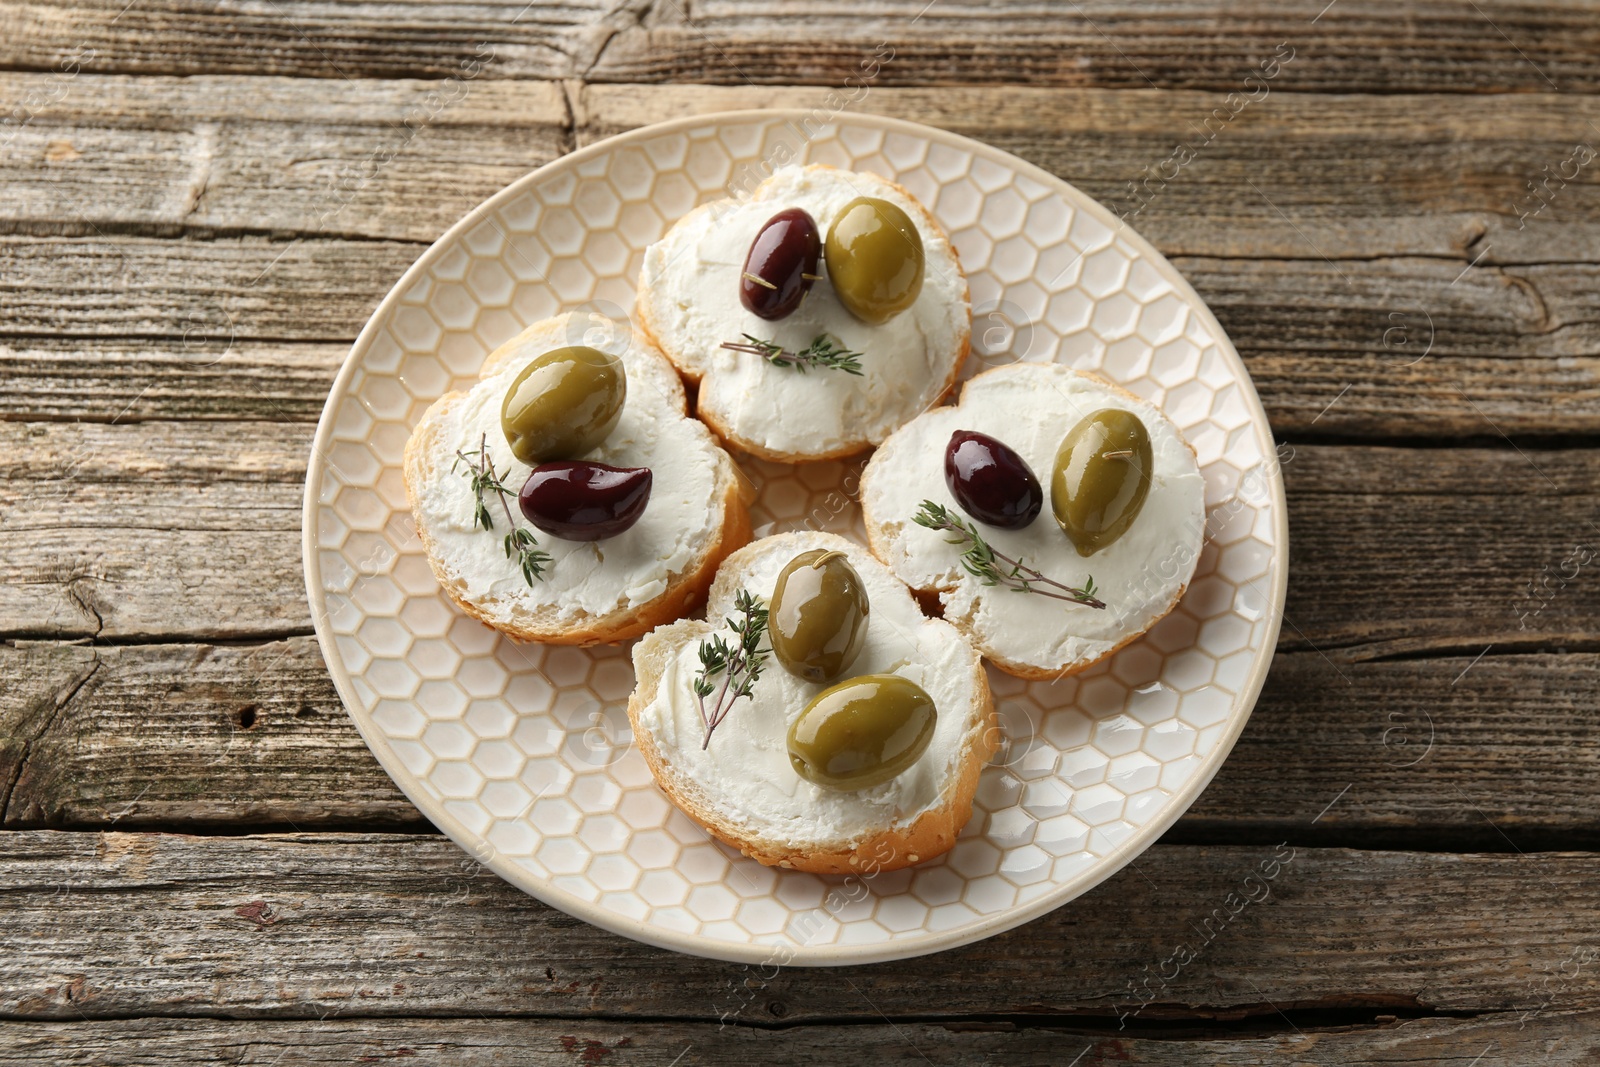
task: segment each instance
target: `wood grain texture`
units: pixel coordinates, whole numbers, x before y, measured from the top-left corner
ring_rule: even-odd
[[[168,636],[193,628],[220,637],[250,637],[310,628],[299,549],[304,472],[310,444],[310,427],[261,422],[235,425],[223,433],[208,423],[149,422],[131,425],[104,423],[0,423],[0,439],[7,443],[0,461],[0,512],[7,550],[0,565],[0,631],[8,635],[139,639]]]
[[[452,843],[437,837],[318,834],[221,838],[19,831],[0,835],[0,859],[8,873],[0,940],[15,948],[0,958],[0,1017],[62,1021],[166,1015],[320,1018],[332,1013],[372,1016],[633,1016],[714,1021],[731,1014],[799,1022],[915,1017],[1083,1016],[1104,1025],[1148,1002],[1133,1020],[1243,1018],[1316,1008],[1458,1013],[1584,1010],[1600,1003],[1600,977],[1569,959],[1600,936],[1600,919],[1587,907],[1600,858],[1562,852],[1523,857],[1306,849],[1157,847],[1095,891],[1022,928],[940,955],[937,968],[910,963],[770,972],[649,949],[543,906],[481,868]],[[1161,965],[1186,945],[1194,958],[1160,986]],[[1276,875],[1250,881],[1253,905],[1228,902],[1251,875],[1267,868]],[[757,999],[741,995],[741,982],[763,978]]]
[[[552,4],[489,0],[468,4],[423,0],[332,6],[304,0],[265,3],[169,0],[125,6],[120,0],[74,0],[61,4],[25,0],[7,6],[2,64],[15,69],[69,72],[75,70],[146,74],[253,73],[351,81],[380,78],[446,78],[462,74],[464,64],[491,54],[497,77],[567,77],[585,69],[614,29],[603,0],[574,0]]]
[[[645,3],[638,0],[526,6],[523,0],[478,0],[472,4],[400,1],[337,7],[297,0],[265,5],[174,0],[122,10],[121,0],[80,0],[55,5],[35,1],[13,5],[0,63],[24,69],[52,70],[73,57],[86,70],[151,74],[270,73],[329,79],[448,77],[485,48],[494,50],[493,78],[579,77],[610,81],[841,84],[882,43],[895,51],[878,78],[893,86],[992,83],[1125,88],[1235,88],[1249,69],[1287,40],[1306,56],[1301,90],[1389,92],[1594,91],[1600,84],[1593,10],[1588,4],[1526,3],[1496,5],[1491,14],[1460,0],[1411,4],[1403,18],[1377,0],[1346,0],[1323,12],[1323,3],[1230,5],[1216,0],[1179,0],[1154,6],[1131,3],[942,3],[833,0],[798,5],[789,0]]]
[[[66,1067],[172,1067],[224,1063],[240,1067],[320,1067],[401,1059],[418,1067],[566,1067],[580,1063],[674,1067],[679,1064],[800,1065],[834,1062],[1027,1065],[1064,1064],[1075,1054],[1082,1065],[1120,1064],[1177,1067],[1220,1062],[1235,1067],[1363,1067],[1376,1064],[1416,1067],[1473,1067],[1488,1049],[1505,1057],[1502,1061],[1577,1067],[1600,1055],[1600,1020],[1593,1012],[1545,1013],[1524,1026],[1519,1015],[1453,1019],[1388,1020],[1369,1028],[1320,1027],[1302,1017],[1298,1033],[1200,1037],[1181,1030],[1156,1038],[1076,1031],[1069,1025],[1019,1029],[1008,1023],[941,1025],[916,1022],[772,1029],[661,1022],[433,1019],[292,1021],[135,1020],[80,1023],[0,1022],[0,1065],[50,1063]]]
[[[1363,847],[1425,843],[1427,847],[1500,852],[1555,847],[1591,847],[1600,842],[1592,789],[1600,748],[1591,726],[1591,709],[1600,703],[1600,658],[1593,655],[1504,655],[1491,653],[1381,662],[1336,662],[1316,652],[1279,654],[1245,732],[1218,775],[1175,829],[1174,838],[1200,840],[1278,839],[1358,843]]]
[[[131,338],[123,340],[42,337],[0,342],[0,421],[71,421],[129,424],[151,420],[204,421],[261,420],[314,424],[320,416],[336,373],[350,351],[347,343],[237,341],[225,316],[196,313],[194,322],[184,322],[187,335],[168,340]],[[188,431],[198,443],[226,429],[196,426]]]
[[[247,646],[163,645],[94,648],[48,643],[0,650],[0,826],[108,826],[233,830],[250,825],[305,829],[383,827],[428,831],[431,827],[378,766],[343,708],[312,637]]]
[[[83,75],[61,84],[41,74],[0,74],[0,99],[37,97],[50,101],[30,110],[27,121],[0,130],[0,174],[10,190],[2,215],[9,230],[36,233],[64,230],[88,237],[100,231],[164,235],[292,234],[433,241],[478,202],[571,148],[570,117],[560,84],[497,82],[485,78],[327,84],[291,78],[202,77],[187,79]]]
[[[1156,7],[1134,4],[924,4],[924,0],[878,5],[837,0],[823,7],[774,0],[766,5],[725,0],[686,7],[673,2],[657,5],[640,27],[623,29],[587,76],[592,80],[677,81],[738,86],[788,81],[841,84],[882,41],[895,51],[878,76],[887,85],[987,82],[1126,88],[1237,87],[1247,72],[1286,41],[1308,56],[1301,90],[1386,92],[1535,90],[1591,91],[1596,81],[1582,44],[1593,41],[1595,28],[1580,9],[1551,7],[1498,9],[1500,29],[1470,4],[1428,3],[1414,6],[1415,19],[1395,19],[1393,9],[1368,1],[1323,11],[1323,5],[1164,3]],[[793,16],[802,9],[808,17],[804,34],[795,34]],[[1553,37],[1563,32],[1575,35],[1559,45]]]
[[[1367,646],[1351,655],[1406,653],[1447,646],[1474,651],[1495,642],[1505,651],[1542,647],[1595,648],[1590,623],[1600,609],[1600,583],[1589,581],[1600,549],[1594,494],[1600,483],[1600,455],[1586,450],[1352,449],[1302,447],[1284,467],[1290,502],[1290,573],[1296,576],[1288,596],[1281,647],[1328,647],[1342,643]],[[1311,462],[1290,473],[1301,458]]]
[[[199,368],[259,341],[249,367],[273,351],[303,361],[291,345],[349,342],[382,296],[436,234],[506,183],[574,143],[690,111],[817,101],[817,91],[775,87],[744,101],[737,90],[492,82],[331,85],[278,78],[167,79],[84,76],[17,131],[0,173],[18,193],[0,218],[0,339],[0,365],[25,387],[5,397],[7,416],[72,414],[61,401],[101,350],[154,345]],[[1133,224],[1169,253],[1214,309],[1245,357],[1279,432],[1371,436],[1493,436],[1485,418],[1509,434],[1589,436],[1600,426],[1600,310],[1596,307],[1600,206],[1587,173],[1532,200],[1526,185],[1565,160],[1600,118],[1590,99],[1545,95],[1501,101],[1276,94],[1244,111],[1189,168],[1147,190]],[[1126,184],[1162,160],[1215,101],[1215,94],[965,88],[873,91],[863,106],[972,133],[1030,159],[1131,212]],[[309,418],[320,406],[321,382],[294,374],[263,393],[268,417]],[[242,410],[191,402],[166,374],[135,411],[211,417]],[[41,92],[48,75],[0,75],[12,92]],[[51,379],[47,353],[60,352],[64,380]]]
[[[1591,435],[1600,425],[1600,362],[1592,317],[1600,268],[1579,264],[1502,268],[1411,258],[1333,264],[1316,258],[1293,262],[1179,258],[1173,260],[1216,314],[1246,362],[1277,432],[1385,437],[1500,438],[1505,434]]]
[[[1495,429],[1515,435],[1592,435],[1600,422],[1600,266],[1560,265],[1468,269],[1439,259],[1405,258],[1330,264],[1320,260],[1241,261],[1179,257],[1175,261],[1217,313],[1255,377],[1277,432],[1414,437],[1498,437]],[[0,241],[0,295],[7,303],[0,323],[1,361],[10,362],[20,352],[62,351],[66,381],[39,380],[42,403],[9,414],[68,415],[59,398],[90,354],[126,340],[154,343],[190,365],[210,366],[248,343],[254,357],[279,350],[300,361],[284,342],[338,343],[352,340],[383,295],[421,251],[418,245],[391,241],[236,238],[186,242],[139,237],[2,237]],[[308,381],[303,392],[283,398],[273,389],[253,415],[278,418],[285,402],[300,419],[308,416],[318,389]],[[50,364],[24,354],[29,369],[51,376]],[[107,405],[90,396],[84,413],[102,417]],[[160,383],[170,391],[182,391],[184,368],[172,365],[181,380]],[[65,337],[91,341],[81,350],[60,343]],[[174,407],[193,411],[180,396]]]
[[[95,234],[88,237],[0,237],[0,296],[6,310],[0,336],[114,338],[160,338],[193,346],[197,335],[205,340],[206,358],[240,340],[353,340],[377,303],[424,248],[411,242],[246,238],[191,241]]]
[[[1269,92],[1220,127],[1213,113],[1227,94],[1193,91],[1044,90],[1022,86],[955,86],[937,89],[872,88],[844,110],[910,119],[978,138],[1038,164],[1120,211],[1168,254],[1335,259],[1417,255],[1467,262],[1487,248],[1485,264],[1593,261],[1600,211],[1590,166],[1570,159],[1575,145],[1596,141],[1600,101],[1544,92],[1507,97],[1330,95]],[[23,121],[1,126],[0,175],[12,189],[0,222],[12,231],[93,233],[86,225],[160,234],[270,232],[432,240],[476,204],[571,145],[682,116],[751,107],[797,107],[830,116],[829,91],[799,86],[740,88],[492,81],[317,82],[291,78],[223,76],[173,78],[84,75],[63,84],[44,74],[0,73],[0,99],[38,99]],[[1160,166],[1182,142],[1196,157],[1175,172]]]
[[[1172,832],[1179,840],[1385,844],[1448,840],[1456,847],[1497,851],[1600,842],[1590,786],[1600,768],[1600,745],[1590,728],[1591,710],[1600,700],[1600,658],[1589,654],[1460,656],[1372,663],[1334,662],[1310,651],[1279,654],[1249,724],[1218,776]],[[430,826],[377,765],[342,708],[312,637],[241,646],[178,644],[94,648],[31,642],[0,652],[0,826],[181,830],[400,828],[426,831]]]

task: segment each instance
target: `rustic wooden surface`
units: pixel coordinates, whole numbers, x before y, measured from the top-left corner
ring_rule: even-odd
[[[1600,1057],[1598,619],[1600,542],[1600,191],[1593,163],[1552,181],[1578,147],[1600,147],[1600,4],[1577,2],[1025,3],[424,0],[0,0],[0,828],[0,1064],[723,1063],[1580,1064]],[[1288,459],[1292,574],[1283,640],[1256,715],[1213,785],[1164,840],[1104,887],[1026,927],[925,961],[774,975],[649,949],[572,920],[506,887],[437,835],[386,779],[343,712],[312,638],[299,564],[299,506],[311,431],[347,346],[384,291],[443,228],[523,172],[609,134],[686,113],[816,103],[883,42],[896,50],[860,107],[985,138],[1113,203],[1279,48],[1295,57],[1134,220],[1210,301],[1247,361]],[[1296,858],[1258,903],[1167,984],[1151,977],[1256,860],[1283,841]]]

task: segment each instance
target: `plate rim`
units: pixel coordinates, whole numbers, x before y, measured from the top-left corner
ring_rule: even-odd
[[[1097,863],[1037,897],[953,930],[862,944],[791,945],[785,941],[725,941],[659,927],[612,912],[555,885],[506,860],[432,798],[379,731],[366,722],[329,625],[316,536],[320,486],[339,404],[345,399],[361,358],[420,276],[489,215],[551,175],[631,144],[680,131],[744,122],[813,117],[813,110],[803,108],[755,108],[701,113],[638,127],[597,140],[533,169],[483,201],[440,235],[404,272],[369,315],[331,385],[310,447],[302,509],[302,558],[308,601],[320,652],[345,709],[366,744],[395,785],[429,822],[482,865],[529,896],[607,931],[658,948],[734,963],[766,963],[781,948],[787,966],[841,966],[886,962],[917,957],[970,944],[1022,925],[1070,903],[1111,878],[1155,843],[1196,801],[1220,770],[1252,716],[1273,660],[1284,612],[1288,575],[1289,528],[1281,464],[1271,464],[1270,485],[1275,540],[1269,568],[1272,584],[1261,654],[1237,695],[1242,711],[1195,774],[1174,794],[1166,812],[1142,826]],[[1265,457],[1276,452],[1269,421],[1253,379],[1229,336],[1185,276],[1143,236],[1098,201],[1065,180],[1020,157],[970,137],[909,120],[873,114],[839,112],[827,124],[865,126],[959,147],[1060,193],[1077,210],[1085,210],[1162,268],[1238,368],[1251,425]]]

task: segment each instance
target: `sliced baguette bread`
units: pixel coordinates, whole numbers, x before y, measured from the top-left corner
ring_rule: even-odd
[[[648,249],[639,280],[638,323],[686,377],[699,383],[696,413],[728,444],[764,459],[787,462],[844,457],[865,450],[948,393],[969,350],[971,320],[968,286],[952,244],[929,212],[901,186],[877,176],[815,165],[779,169],[746,199],[710,202],[689,213]],[[902,208],[917,226],[925,253],[924,284],[913,306],[878,326],[860,321],[840,303],[828,277],[817,280],[796,312],[774,323],[755,316],[740,303],[739,288],[746,257],[757,232],[780,210],[797,206],[810,212],[824,238],[841,208],[860,196],[878,197]],[[722,349],[722,342],[743,342],[746,334],[799,352],[824,333],[860,355],[861,376],[834,369],[801,370],[773,365],[757,354]]]
[[[557,644],[588,645],[625,640],[687,613],[700,604],[723,557],[750,539],[750,524],[743,480],[731,459],[700,422],[687,416],[684,387],[671,366],[645,337],[595,316],[567,314],[535,323],[490,354],[471,390],[445,394],[429,408],[408,439],[404,457],[404,477],[417,532],[440,586],[466,613],[515,638]],[[534,358],[558,347],[586,344],[619,357],[627,373],[626,397],[619,423],[602,444],[583,458],[619,466],[652,468],[653,484],[646,510],[634,526],[619,535],[594,542],[565,541],[537,531],[520,514],[515,496],[532,469],[514,458],[500,426],[501,404],[512,379]],[[483,441],[502,482],[510,491],[509,510],[517,526],[531,531],[551,560],[531,586],[503,548],[507,515],[493,491],[484,494],[495,528],[486,531],[475,523],[475,497],[466,465],[457,465],[458,453],[474,453]]]
[[[764,864],[819,873],[842,873],[899,869],[947,852],[968,820],[980,770],[994,752],[999,738],[990,690],[979,657],[951,625],[924,616],[905,587],[862,547],[830,533],[799,532],[776,535],[750,544],[726,559],[712,587],[706,621],[684,620],[654,630],[632,649],[637,686],[628,703],[635,739],[660,787],[679,808],[718,838]],[[700,668],[699,645],[717,632],[728,633],[723,617],[733,615],[736,594],[743,588],[770,603],[780,571],[797,554],[812,549],[843,551],[860,576],[871,600],[865,646],[844,677],[891,672],[917,683],[933,698],[938,712],[933,741],[915,764],[892,780],[857,792],[833,791],[800,778],[789,762],[785,740],[790,723],[826,685],[802,681],[769,656],[751,695],[738,700],[707,742],[692,681]]]
[[[1193,451],[1160,409],[1118,387],[1057,364],[1015,363],[987,371],[966,382],[957,405],[932,409],[894,433],[871,458],[862,476],[862,505],[869,542],[878,558],[961,631],[1000,669],[1029,680],[1065,676],[1084,670],[1146,632],[1177,604],[1197,566],[1204,539],[1204,486]],[[1153,477],[1146,501],[1127,533],[1089,558],[1082,557],[1051,515],[1051,480],[1057,450],[1066,433],[1084,417],[1105,407],[1132,411],[1146,427],[1152,442]],[[961,510],[945,483],[944,456],[952,432],[959,429],[988,434],[1014,449],[1027,462],[1046,493],[1042,511],[1030,525],[1018,531],[978,523]],[[912,522],[923,500],[933,501],[970,523],[995,550],[1069,586],[1080,587],[1092,576],[1105,609],[1096,609],[980,581],[962,567],[963,545],[949,543],[951,535]]]

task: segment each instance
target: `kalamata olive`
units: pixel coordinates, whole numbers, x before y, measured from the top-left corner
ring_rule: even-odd
[[[1053,511],[1057,522],[1085,558],[1119,539],[1137,517],[1148,494],[1153,466],[1152,446],[1147,429],[1133,413],[1118,409],[1101,409],[1084,418],[1069,431],[1059,447],[1055,461],[1051,491]]]
[[[751,244],[740,280],[740,298],[745,308],[762,319],[773,321],[785,318],[796,309],[818,276],[821,241],[817,225],[811,215],[801,208],[789,208],[775,215],[763,225]]]
[[[859,575],[842,552],[817,549],[800,553],[781,570],[769,608],[769,640],[775,657],[791,673],[810,682],[831,682],[845,672],[858,656],[865,641],[870,604]]]
[[[826,239],[825,260],[831,284],[846,308],[863,321],[879,325],[912,305],[920,292],[924,273],[924,247],[916,227],[901,208],[883,199],[860,197],[846,204],[831,226]]]
[[[568,541],[594,541],[620,534],[635,524],[645,511],[654,479],[649,467],[625,468],[587,461],[558,461],[540,465],[530,474],[519,494],[519,506],[526,519],[540,530]]]
[[[620,359],[585,345],[557,349],[535,358],[513,381],[502,404],[502,429],[515,457],[532,467],[550,460],[573,458],[598,446],[615,426],[621,414],[626,394],[626,376]]]
[[[1043,491],[1039,481],[1019,454],[999,440],[976,431],[958,430],[951,435],[945,454],[945,477],[947,486],[959,506],[975,519],[990,525],[1007,529],[1021,529],[1032,523],[1042,509]]]
[[[786,740],[792,766],[802,778],[824,787],[842,790],[860,790],[891,780],[914,764],[930,744],[936,722],[935,702],[920,686],[898,675],[878,674],[857,677],[827,688],[813,699],[791,725]]]

